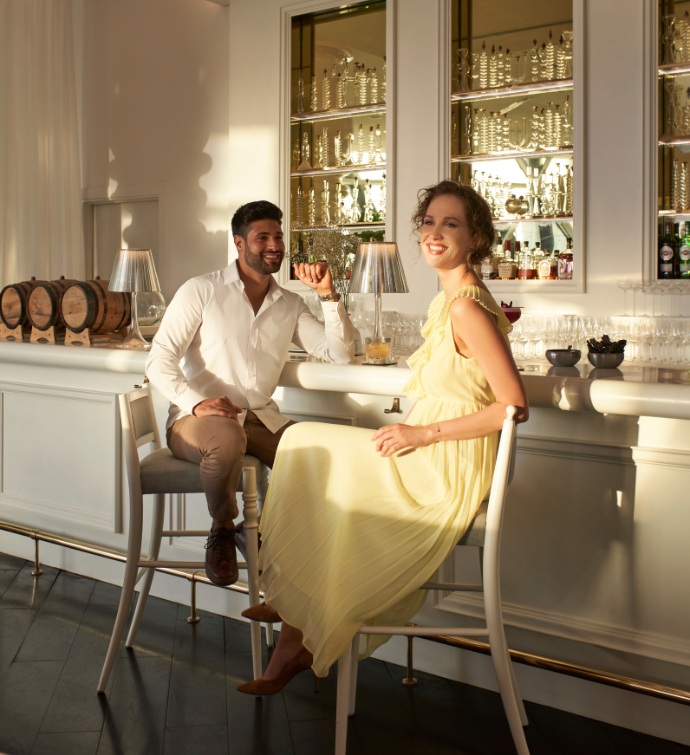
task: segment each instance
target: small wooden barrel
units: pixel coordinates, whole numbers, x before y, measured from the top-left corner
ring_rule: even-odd
[[[51,327],[60,324],[60,303],[62,296],[67,288],[77,281],[69,280],[61,276],[60,280],[50,281],[44,281],[35,286],[29,295],[27,310],[30,324],[38,330],[45,331]]]
[[[93,334],[114,332],[129,324],[131,319],[131,296],[124,292],[113,292],[108,290],[108,281],[94,280],[75,282],[66,289],[61,299],[60,312],[61,320],[70,331],[80,333],[87,329]]]
[[[31,292],[35,287],[44,281],[38,281],[33,276],[30,280],[8,285],[4,287],[0,293],[0,318],[5,325],[11,329],[29,324],[28,317],[28,299]]]

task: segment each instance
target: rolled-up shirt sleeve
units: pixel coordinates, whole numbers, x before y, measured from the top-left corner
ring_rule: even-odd
[[[202,320],[204,293],[203,288],[198,281],[193,279],[184,284],[175,295],[167,308],[159,329],[153,341],[145,366],[146,375],[150,381],[166,399],[190,414],[195,406],[207,397],[191,387],[183,371],[181,362],[193,339],[197,334]]]
[[[355,354],[355,339],[356,331],[348,316],[341,299],[336,302],[321,302],[324,319],[324,323],[320,323],[304,303],[299,314],[293,341],[310,354],[328,362],[345,364],[352,361]]]

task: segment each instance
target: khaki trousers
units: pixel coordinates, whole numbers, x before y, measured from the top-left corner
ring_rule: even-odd
[[[294,422],[290,421],[274,433],[267,429],[252,411],[248,411],[243,427],[235,420],[218,416],[207,416],[203,417],[187,416],[180,418],[167,430],[167,443],[175,457],[200,464],[201,480],[211,517],[216,520],[234,519],[238,514],[236,492],[239,485],[242,468],[242,458],[245,453],[257,457],[269,467],[273,465],[278,444],[283,433]]]

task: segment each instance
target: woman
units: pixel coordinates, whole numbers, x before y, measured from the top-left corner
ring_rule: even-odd
[[[364,623],[385,624],[406,623],[422,605],[426,594],[417,588],[430,578],[467,529],[490,487],[499,431],[509,405],[518,406],[518,421],[528,419],[526,396],[506,337],[512,326],[472,268],[493,245],[494,233],[489,206],[474,190],[450,180],[420,191],[414,219],[424,260],[436,271],[442,290],[430,304],[428,320],[422,331],[426,342],[407,361],[413,372],[405,393],[417,399],[405,423],[385,426],[376,430],[300,422],[287,430],[279,447],[262,518],[262,584],[268,605],[251,607],[244,615],[265,620],[276,611],[283,621],[281,635],[263,678],[238,686],[239,691],[258,695],[279,692],[297,672],[312,667],[317,676],[325,676]],[[370,637],[364,655],[386,639]]]

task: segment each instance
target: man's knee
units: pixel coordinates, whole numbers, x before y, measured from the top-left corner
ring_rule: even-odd
[[[210,456],[231,459],[240,457],[245,453],[247,445],[247,438],[243,428],[237,421],[222,417],[208,417],[203,420],[215,420],[206,423],[205,432],[205,440],[202,446],[202,454]]]

